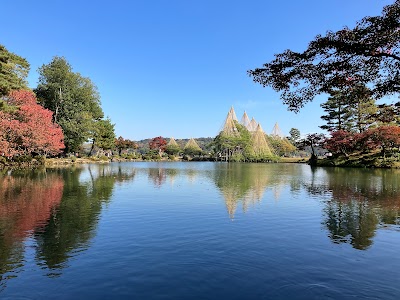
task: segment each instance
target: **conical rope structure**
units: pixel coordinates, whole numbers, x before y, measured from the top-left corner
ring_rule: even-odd
[[[259,123],[256,130],[252,136],[253,149],[252,149],[255,155],[259,157],[266,156],[271,156],[272,154],[270,147],[266,139],[265,134],[260,124]]]
[[[254,131],[255,133],[259,124],[257,122],[253,117],[250,122],[250,126],[249,126],[248,130],[253,133]]]
[[[238,122],[233,106],[232,106],[227,116],[223,126],[222,125],[222,129],[220,131],[229,136],[233,136],[238,134],[238,130],[236,126],[236,122]]]
[[[168,146],[180,147],[179,146],[178,144],[173,137],[171,137],[167,145]]]
[[[273,135],[271,136],[282,138],[284,137],[280,128],[277,122],[276,122],[274,126],[271,134]]]
[[[251,124],[251,122],[246,112],[247,111],[245,111],[242,117],[240,124],[244,126],[247,130],[252,131],[250,130],[251,128],[250,122]]]
[[[184,147],[184,151],[186,149],[191,149],[199,151],[203,151],[202,150],[195,140],[192,137],[186,144]]]

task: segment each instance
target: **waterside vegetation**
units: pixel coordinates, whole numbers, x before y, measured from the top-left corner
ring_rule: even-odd
[[[37,86],[30,90],[26,80],[30,67],[29,62],[0,45],[0,165],[41,163],[50,157],[66,158],[73,162],[80,158],[88,158],[92,161],[135,159],[144,160],[176,159],[189,160],[210,160],[232,162],[277,162],[283,157],[303,157],[310,153],[310,164],[332,166],[400,167],[400,102],[388,100],[387,96],[400,94],[400,79],[400,0],[396,0],[393,4],[385,7],[381,16],[367,17],[356,23],[354,28],[346,27],[337,31],[328,31],[325,36],[319,35],[312,41],[304,52],[285,51],[276,55],[274,60],[248,72],[255,82],[268,86],[281,93],[281,98],[288,109],[297,112],[318,95],[326,96],[326,101],[321,105],[325,114],[320,116],[324,123],[320,127],[329,134],[313,133],[302,138],[298,129],[292,128],[288,137],[284,137],[276,123],[272,135],[266,134],[259,123],[249,117],[245,111],[240,123],[232,106],[227,116],[223,127],[215,138],[192,139],[178,141],[173,138],[166,139],[160,136],[149,140],[136,142],[122,137],[116,138],[113,124],[110,118],[104,116],[97,87],[90,79],[75,71],[65,58],[56,56],[38,69],[39,77]],[[324,160],[317,159],[325,154]]]

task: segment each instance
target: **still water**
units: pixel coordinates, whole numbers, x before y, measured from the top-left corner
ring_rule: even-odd
[[[0,299],[400,299],[400,170],[375,170],[324,168],[311,169],[308,165],[279,164],[173,163],[139,162],[135,163],[114,163],[107,165],[86,165],[74,168],[5,172],[0,173]]]

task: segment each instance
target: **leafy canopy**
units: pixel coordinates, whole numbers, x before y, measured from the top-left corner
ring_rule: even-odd
[[[275,55],[275,59],[259,68],[247,71],[254,81],[264,86],[270,86],[275,90],[281,93],[281,98],[291,111],[297,112],[308,102],[313,100],[317,94],[327,93],[336,88],[340,90],[344,87],[358,83],[367,84],[372,87],[372,93],[377,99],[387,95],[398,94],[400,90],[400,77],[399,73],[400,65],[400,0],[396,0],[393,4],[385,7],[381,16],[366,17],[359,21],[353,29],[346,27],[338,31],[328,31],[325,36],[319,35],[309,43],[308,48],[303,52],[296,52],[288,49],[282,53]]]
[[[115,135],[114,128],[115,124],[112,124],[110,119],[109,118],[96,121],[94,126],[93,139],[93,145],[95,144],[100,148],[107,150],[114,148],[115,144]]]
[[[29,63],[23,58],[13,53],[8,51],[4,46],[0,44],[0,97],[8,95],[10,91],[15,90],[26,89],[27,87],[26,77],[27,77],[30,67]]]
[[[66,152],[72,152],[77,151],[82,144],[90,138],[92,138],[95,131],[96,121],[103,119],[103,113],[100,103],[100,97],[96,87],[89,78],[84,77],[77,73],[73,72],[71,66],[64,57],[59,57],[55,56],[50,63],[39,68],[39,83],[35,92],[41,104],[46,108],[54,112],[54,121],[62,127],[64,133],[65,139]]]
[[[12,91],[6,99],[7,104],[17,107],[13,112],[0,111],[0,156],[5,156],[11,158],[15,156],[36,154],[45,155],[56,155],[64,148],[62,131],[60,127],[52,122],[52,112],[37,104],[35,96],[31,91],[23,90],[19,91]]]

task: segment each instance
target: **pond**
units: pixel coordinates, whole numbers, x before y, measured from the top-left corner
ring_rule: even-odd
[[[202,162],[133,162],[28,171],[1,171],[0,176],[0,299],[268,299],[400,299],[400,170],[384,170],[321,168],[312,169],[308,165],[294,164],[237,164]]]

